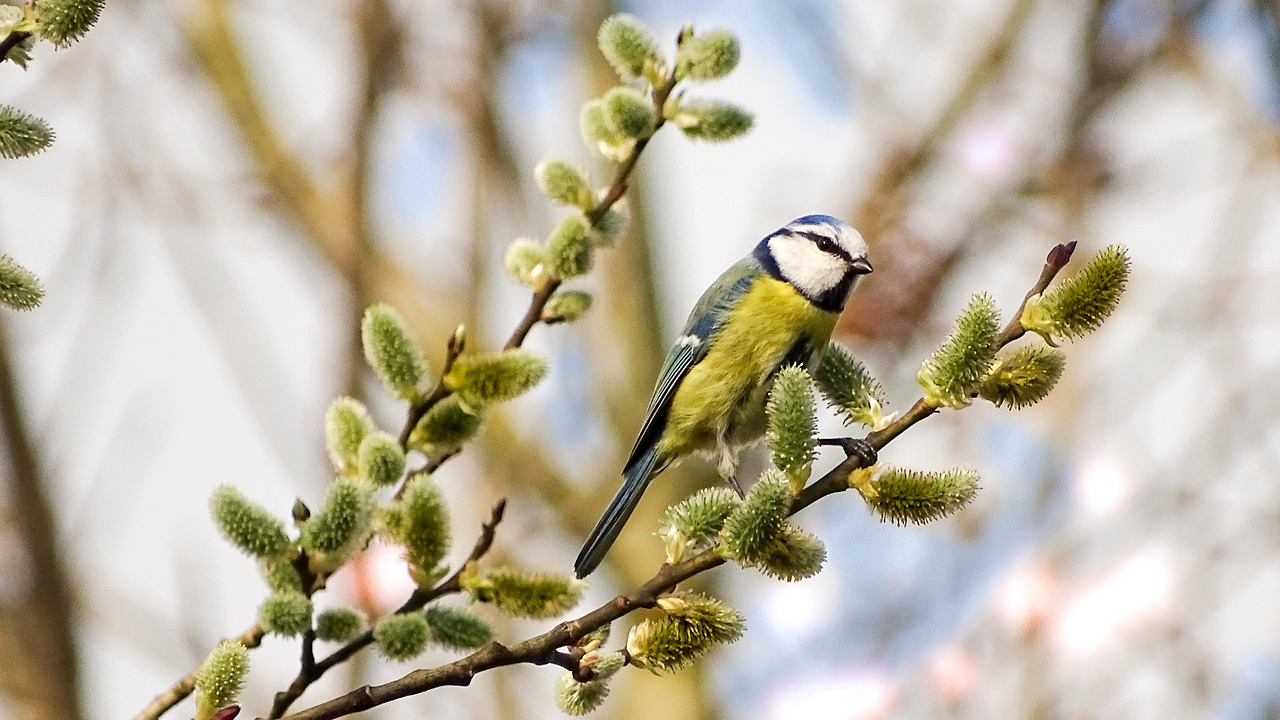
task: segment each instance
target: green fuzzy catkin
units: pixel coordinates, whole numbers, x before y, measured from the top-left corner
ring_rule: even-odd
[[[547,371],[547,362],[529,350],[519,348],[492,354],[475,354],[459,356],[444,380],[446,388],[457,394],[462,402],[471,408],[491,403],[511,400],[533,388],[544,378]]]
[[[701,35],[696,35],[685,40],[679,46],[676,62],[676,78],[694,81],[709,81],[725,77],[735,69],[741,59],[741,49],[737,38],[727,30],[717,29]]]
[[[996,341],[999,331],[999,320],[993,299],[985,293],[973,296],[944,344],[923,363],[917,374],[917,380],[924,390],[924,399],[932,405],[959,408],[969,405],[978,385],[991,367],[996,351]]]
[[[666,544],[667,562],[674,564],[715,546],[719,541],[719,535],[728,517],[741,502],[736,493],[726,487],[709,487],[698,491],[679,503],[669,508],[664,516],[658,535]]]
[[[560,279],[567,279],[589,272],[593,263],[594,247],[591,241],[590,226],[585,217],[579,213],[565,218],[552,231],[548,237],[546,245],[546,267],[551,274]]]
[[[426,609],[424,615],[430,630],[431,643],[447,650],[464,651],[478,649],[493,639],[493,631],[487,622],[469,611],[462,608],[439,605],[432,605]]]
[[[635,139],[647,138],[655,131],[657,117],[651,101],[642,93],[628,86],[619,86],[608,90],[602,98],[604,105],[604,119],[608,128],[618,136]]]
[[[425,650],[430,637],[430,631],[424,615],[418,612],[389,615],[379,620],[372,631],[373,639],[379,650],[386,658],[395,661],[405,661],[415,658]]]
[[[269,589],[274,592],[288,591],[303,592],[302,581],[297,569],[291,560],[282,557],[266,561],[261,565],[263,579]]]
[[[612,247],[618,239],[626,230],[629,220],[625,204],[621,200],[607,210],[593,226],[591,232],[592,243],[597,247]]]
[[[766,443],[771,452],[773,464],[787,475],[793,493],[798,492],[810,477],[815,456],[817,423],[812,379],[802,367],[792,365],[782,369],[776,376],[766,404],[767,425]]]
[[[996,360],[991,370],[978,389],[980,396],[998,406],[1006,406],[1012,409],[1019,409],[1034,404],[1048,395],[1062,375],[1065,364],[1065,356],[1061,351],[1042,345],[1030,345],[1022,348],[1008,357]]]
[[[210,510],[214,521],[222,535],[238,549],[251,557],[263,559],[281,555],[291,545],[282,523],[267,511],[249,500],[236,489],[228,485],[221,485],[215,489],[210,499]]]
[[[591,680],[579,683],[570,672],[566,671],[558,678],[555,689],[556,704],[564,713],[574,716],[585,715],[600,707],[609,694],[608,680],[626,664],[626,658],[621,652],[600,653],[594,657],[589,655],[583,658],[582,667],[590,669],[594,674]]]
[[[592,306],[593,298],[588,292],[574,290],[560,292],[553,296],[544,309],[542,315],[542,323],[551,324],[573,322],[581,318]]]
[[[586,586],[584,582],[565,574],[553,573],[534,573],[511,568],[498,568],[485,575],[462,581],[465,588],[476,601],[490,603],[502,611],[512,616],[533,619],[548,619],[561,615],[574,607],[579,601]]]
[[[403,399],[413,402],[419,397],[419,385],[425,373],[425,363],[420,345],[410,334],[404,321],[395,309],[384,303],[377,303],[366,309],[362,323],[362,341],[365,359],[387,388]]]
[[[540,288],[547,278],[547,273],[545,267],[545,249],[543,245],[529,238],[518,238],[509,246],[504,259],[505,267],[512,278],[519,282],[535,289]]]
[[[595,196],[586,178],[584,171],[562,160],[553,159],[540,162],[535,169],[535,178],[539,186],[549,199],[559,204],[577,207],[587,212],[595,203]]]
[[[60,47],[66,47],[81,38],[97,21],[104,5],[104,0],[41,0],[36,6],[37,33],[42,37]]]
[[[607,18],[600,26],[597,37],[600,50],[606,59],[614,68],[622,80],[631,80],[645,75],[646,65],[659,68],[663,62],[658,46],[650,31],[638,18],[626,13],[617,13]]]
[[[53,130],[44,120],[7,105],[0,105],[0,157],[12,159],[32,155],[42,151],[51,145],[55,137]]]
[[[44,291],[39,281],[32,273],[8,256],[0,253],[0,302],[14,309],[21,310],[32,310],[42,302]],[[0,155],[4,155],[4,138],[2,129],[0,129]]]
[[[770,468],[763,473],[744,499],[727,518],[721,533],[728,555],[744,566],[750,566],[759,562],[781,532],[791,504],[792,494],[787,477],[778,469]]]
[[[741,615],[728,605],[714,598],[687,591],[659,599],[658,604],[666,613],[663,617],[645,620],[633,627],[628,637],[627,648],[632,663],[656,671],[675,671],[681,669],[716,645],[734,642],[742,635],[745,624]]]
[[[779,536],[762,555],[755,567],[769,577],[790,582],[808,578],[820,573],[826,558],[825,545],[815,536],[786,521]]]
[[[292,637],[300,635],[310,629],[313,610],[312,600],[300,592],[286,590],[272,593],[260,606],[258,616],[259,622],[266,631],[285,637]]]
[[[317,639],[332,642],[347,642],[360,633],[364,625],[362,618],[356,611],[346,608],[332,608],[321,612],[315,618],[315,630]]]
[[[389,434],[382,431],[375,431],[364,438],[358,449],[358,465],[360,476],[377,486],[389,486],[399,481],[406,467],[405,451],[400,447],[398,440]]]
[[[622,135],[612,128],[607,118],[607,112],[603,100],[590,100],[583,105],[580,116],[580,128],[585,143],[590,150],[615,161],[621,161],[629,154],[635,143],[634,139]]]
[[[320,569],[334,570],[353,553],[362,548],[369,532],[374,505],[371,487],[350,478],[338,478],[331,487],[322,508],[308,520],[302,532],[300,541]]]
[[[821,362],[813,377],[818,388],[847,425],[853,421],[873,427],[878,420],[879,408],[885,403],[882,389],[850,351],[839,343],[832,341],[828,345]]]
[[[364,404],[353,398],[342,395],[333,401],[326,412],[325,423],[326,446],[332,464],[339,473],[355,472],[358,467],[359,448],[365,437],[377,429]]]
[[[886,467],[871,485],[872,493],[863,493],[864,501],[883,519],[901,525],[909,523],[923,524],[956,512],[972,499],[978,487],[978,476],[975,470],[960,467],[944,472],[925,472]]]
[[[197,704],[195,720],[207,720],[213,716],[216,711],[235,702],[243,688],[244,680],[249,668],[249,653],[246,647],[237,640],[224,640],[217,645],[204,660],[196,677],[194,688]]]
[[[682,102],[670,119],[688,138],[713,142],[726,142],[740,137],[750,131],[754,123],[754,117],[752,113],[736,105],[721,101],[699,100]]]
[[[444,499],[435,481],[429,475],[418,475],[409,482],[401,498],[388,507],[383,514],[383,523],[387,536],[404,547],[407,561],[416,569],[428,573],[441,563],[450,548],[450,520]]]
[[[1039,333],[1052,345],[1054,336],[1079,338],[1097,329],[1115,309],[1126,287],[1132,264],[1123,246],[1112,245],[1099,252],[1080,272],[1066,279],[1046,292],[1038,300],[1028,301],[1021,323],[1029,330]]]
[[[410,435],[408,443],[411,448],[432,456],[454,451],[475,436],[483,423],[483,408],[465,406],[457,395],[451,395],[434,406],[420,419]]]

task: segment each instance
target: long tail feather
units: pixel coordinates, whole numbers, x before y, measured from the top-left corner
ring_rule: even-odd
[[[651,447],[629,464],[624,473],[624,481],[586,541],[575,562],[575,573],[577,578],[584,578],[596,568],[616,539],[628,519],[638,504],[653,475],[657,473],[658,455],[655,447]]]

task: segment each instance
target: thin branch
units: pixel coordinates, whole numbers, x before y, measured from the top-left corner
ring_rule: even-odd
[[[301,669],[289,688],[276,694],[269,718],[280,718],[299,697],[331,668],[345,661],[373,642],[372,629],[365,631],[325,657],[317,661],[313,655],[309,664],[304,658]],[[394,614],[401,614],[417,611],[443,596],[461,591],[461,576],[466,567],[486,555],[492,546],[498,524],[503,520],[506,504],[505,498],[494,505],[489,518],[482,526],[480,535],[467,558],[452,575],[430,590],[415,590],[410,597]]]
[[[558,651],[589,633],[637,609],[653,607],[659,597],[687,579],[725,563],[726,559],[712,549],[675,565],[664,564],[653,577],[630,594],[618,596],[575,620],[562,623],[551,630],[510,647],[494,641],[469,656],[436,668],[416,670],[398,679],[381,685],[360,687],[334,699],[289,716],[283,720],[330,720],[366,710],[401,698],[444,686],[467,686],[477,674],[494,668],[517,664],[555,664],[568,667],[568,656]],[[793,515],[825,496],[848,490],[849,473],[866,466],[867,458],[852,449],[852,443],[826,438],[823,445],[844,445],[847,459],[802,490],[793,502],[788,515]],[[862,440],[878,451],[915,424],[935,413],[937,407],[920,398],[908,412],[883,429],[871,432]],[[1074,243],[1055,246],[1050,252],[1039,277],[1026,297],[1042,292],[1071,257]],[[1000,347],[1021,336],[1021,325],[1015,319],[1002,335]]]
[[[192,693],[201,667],[198,666],[163,693],[157,696],[151,703],[135,716],[132,720],[155,720],[172,708]],[[265,634],[264,630],[259,624],[255,624],[235,639],[247,648],[255,648],[259,646]]]
[[[591,226],[595,227],[605,215],[625,194],[628,188],[629,179],[635,168],[640,155],[654,135],[650,135],[644,138],[638,139],[631,153],[616,169],[614,178],[606,195],[585,215]],[[513,349],[521,346],[531,330],[540,320],[545,306],[561,283],[557,278],[548,282],[533,295],[530,306],[505,345],[503,349]],[[657,120],[653,133],[662,127],[665,122],[662,110],[676,83],[674,75],[666,82],[652,91],[653,106],[657,111]]]
[[[1026,331],[1023,327],[1020,320],[1028,301],[1035,296],[1044,292],[1060,270],[1068,263],[1077,246],[1076,240],[1066,243],[1057,245],[1049,254],[1040,276],[1034,285],[1027,293],[1007,325],[1001,333],[997,340],[997,347],[1002,348],[1025,335]]]
[[[727,562],[712,551],[707,551],[679,564],[663,566],[654,577],[631,593],[619,596],[575,620],[560,623],[549,631],[511,647],[492,642],[471,655],[438,668],[417,670],[386,684],[375,686],[363,686],[333,700],[289,716],[286,720],[322,720],[340,717],[381,705],[396,699],[446,685],[467,686],[478,673],[498,667],[520,663],[535,664],[555,663],[558,648],[569,645],[592,631],[637,609],[653,607],[660,596],[690,578]]]
[[[440,373],[440,377],[432,391],[421,400],[412,404],[409,409],[405,423],[402,428],[398,440],[402,448],[408,451],[408,441],[413,430],[425,414],[438,403],[449,396],[450,392],[445,385],[445,378],[449,373],[456,360],[465,348],[465,340],[464,327],[460,325],[450,336],[447,343],[446,356]]]
[[[673,74],[664,84],[653,89],[651,97],[657,116],[653,132],[648,136],[637,140],[630,154],[617,168],[609,188],[601,199],[585,216],[592,228],[596,227],[603,217],[627,192],[629,180],[636,167],[639,157],[654,135],[665,123],[663,108],[677,82]],[[560,279],[552,278],[534,292],[528,308],[504,346],[504,351],[521,347],[530,332],[541,320],[545,307],[562,283]],[[419,420],[436,404],[452,394],[443,385],[442,380],[427,398],[411,407],[406,423],[401,433],[402,446],[407,442],[408,435]]]

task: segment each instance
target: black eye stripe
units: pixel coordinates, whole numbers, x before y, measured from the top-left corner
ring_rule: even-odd
[[[848,263],[852,263],[852,257],[840,246],[828,237],[811,231],[800,231],[795,234],[805,237],[810,240],[822,251],[842,259]]]

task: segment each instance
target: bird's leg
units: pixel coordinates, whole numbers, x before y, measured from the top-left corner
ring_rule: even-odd
[[[746,493],[744,489],[737,480],[735,476],[731,476],[725,479],[732,489],[735,490],[741,499],[745,499]]]
[[[864,439],[856,438],[843,437],[839,438],[818,438],[816,442],[820,445],[841,447],[848,456],[852,457],[856,456],[861,462],[864,468],[870,467],[878,463],[878,454],[875,448]]]
[[[718,473],[737,493],[741,498],[745,498],[746,494],[743,488],[736,479],[736,472],[738,468],[738,456],[723,433],[717,440],[717,448],[718,460],[717,467]]]

